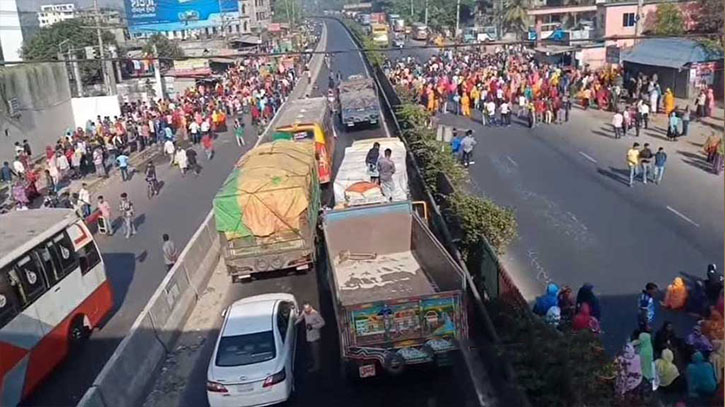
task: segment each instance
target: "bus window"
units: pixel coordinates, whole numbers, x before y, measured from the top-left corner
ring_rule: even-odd
[[[53,251],[63,271],[63,276],[74,270],[78,266],[78,262],[74,254],[75,249],[74,248],[70,238],[65,232],[57,235],[52,239]]]
[[[23,308],[29,305],[45,292],[45,286],[42,280],[41,266],[35,257],[30,254],[26,254],[19,259],[16,264],[14,269],[10,270],[9,274],[11,286],[13,287],[18,297]]]
[[[36,248],[36,251],[43,265],[46,278],[48,281],[48,285],[52,287],[54,285],[63,278],[62,270],[56,260],[51,253],[52,247],[52,242],[48,241],[43,245]]]
[[[79,257],[80,263],[81,273],[84,275],[88,273],[95,266],[100,263],[101,259],[95,244],[91,242],[78,249],[77,253]]]
[[[0,271],[0,328],[1,328],[13,319],[20,311],[20,305],[17,298],[10,281],[9,274],[10,269],[7,268]]]

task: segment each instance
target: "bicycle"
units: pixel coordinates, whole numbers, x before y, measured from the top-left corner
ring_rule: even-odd
[[[151,178],[147,178],[146,180],[147,184],[147,195],[148,199],[151,199],[154,195],[158,195],[159,193],[158,188],[158,184],[156,180]]]

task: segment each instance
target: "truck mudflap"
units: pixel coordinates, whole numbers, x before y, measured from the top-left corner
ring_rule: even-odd
[[[447,354],[458,349],[457,341],[453,338],[433,338],[422,344],[413,344],[391,349],[364,347],[350,347],[346,353],[346,358],[354,362],[357,367],[359,377],[363,378],[376,376],[379,369],[391,375],[397,375],[402,373],[407,365],[431,363],[439,364],[448,364]]]
[[[237,258],[225,258],[228,274],[235,280],[243,279],[257,273],[288,269],[293,269],[297,271],[306,271],[310,269],[314,259],[314,254],[308,250],[301,250],[292,252],[272,254],[260,256]]]

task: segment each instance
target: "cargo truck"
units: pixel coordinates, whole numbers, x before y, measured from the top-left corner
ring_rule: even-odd
[[[363,124],[378,125],[380,118],[380,108],[373,79],[364,77],[361,75],[351,75],[346,81],[342,81],[338,87],[338,97],[340,120],[345,128],[352,128]]]
[[[320,203],[320,195],[315,148],[312,140],[300,141],[278,140],[262,144],[246,153],[238,162],[214,198],[213,205],[216,227],[219,233],[222,251],[229,275],[236,281],[252,277],[257,273],[286,269],[292,269],[300,271],[308,270],[315,260],[315,244]]]
[[[446,365],[451,363],[451,354],[459,349],[460,340],[467,337],[466,311],[463,296],[465,289],[464,273],[448,254],[413,208],[413,203],[407,201],[329,211],[322,217],[322,226],[327,254],[327,275],[339,334],[341,366],[348,377],[355,379],[385,374],[399,374],[409,365],[427,363]]]

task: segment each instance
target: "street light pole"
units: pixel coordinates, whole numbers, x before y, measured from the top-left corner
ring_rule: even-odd
[[[425,12],[424,23],[426,26],[427,28],[428,24],[428,0],[425,0]]]
[[[456,23],[455,27],[454,38],[457,38],[458,36],[460,20],[460,0],[457,0],[456,5]]]
[[[411,0],[410,5],[410,11],[411,19],[413,18],[414,14],[414,4],[413,0]],[[411,23],[413,22],[412,20]]]

